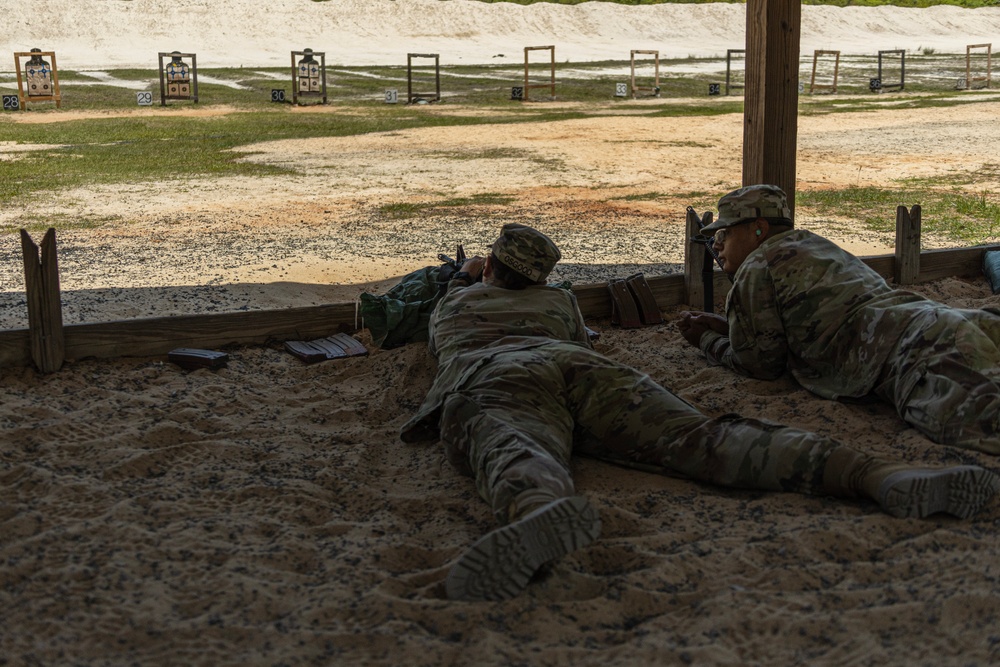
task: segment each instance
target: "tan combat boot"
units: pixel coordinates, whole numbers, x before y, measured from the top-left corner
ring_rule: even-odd
[[[502,600],[514,597],[526,587],[536,572],[545,564],[591,544],[599,536],[601,523],[597,512],[583,496],[561,498],[548,503],[507,525],[486,534],[461,555],[449,570],[445,583],[447,598],[454,600]]]
[[[876,501],[884,511],[896,517],[926,517],[939,512],[962,518],[971,518],[1000,488],[1000,477],[988,470],[977,466],[963,465],[940,468],[929,468],[881,460],[845,447],[835,450],[828,460],[824,473],[824,486],[829,492],[849,497],[866,497]]]

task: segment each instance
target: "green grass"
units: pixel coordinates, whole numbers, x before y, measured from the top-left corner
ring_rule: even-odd
[[[853,187],[836,190],[797,192],[795,205],[799,210],[806,208],[821,216],[849,216],[873,230],[890,232],[895,229],[895,210],[900,204],[909,208],[918,203],[921,207],[922,233],[945,236],[950,239],[973,245],[1000,232],[1000,200],[986,193],[974,194],[952,189],[941,190],[929,189],[883,189],[871,187]]]
[[[416,203],[408,202],[398,202],[382,205],[378,210],[381,217],[388,219],[406,219],[416,217],[429,210],[445,208],[463,208],[475,206],[506,205],[515,201],[515,197],[496,193],[483,193],[469,197],[451,198],[433,202]]]

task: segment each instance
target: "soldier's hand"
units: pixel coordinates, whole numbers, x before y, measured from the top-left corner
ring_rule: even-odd
[[[699,346],[703,333],[710,330],[728,336],[728,323],[724,317],[708,313],[693,313],[685,310],[681,314],[681,318],[676,325],[684,338],[692,345]]]

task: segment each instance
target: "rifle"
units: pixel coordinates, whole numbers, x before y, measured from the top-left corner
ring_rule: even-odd
[[[442,253],[438,255],[438,259],[442,262],[452,267],[455,272],[459,271],[466,260],[466,256],[463,245],[459,244],[457,247],[456,258],[453,259]]]

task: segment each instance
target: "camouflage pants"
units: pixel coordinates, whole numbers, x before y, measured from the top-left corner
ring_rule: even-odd
[[[730,487],[809,493],[839,493],[822,487],[824,465],[838,443],[815,434],[733,415],[711,418],[638,371],[577,345],[556,343],[531,349],[499,354],[473,374],[462,389],[445,398],[441,419],[441,437],[451,462],[475,478],[479,494],[487,501],[502,524],[549,500],[575,494],[568,463],[573,452],[621,464]]]
[[[981,310],[942,309],[923,314],[908,326],[883,372],[875,393],[895,406],[900,416],[909,424],[936,442],[1000,455],[1000,316]]]

